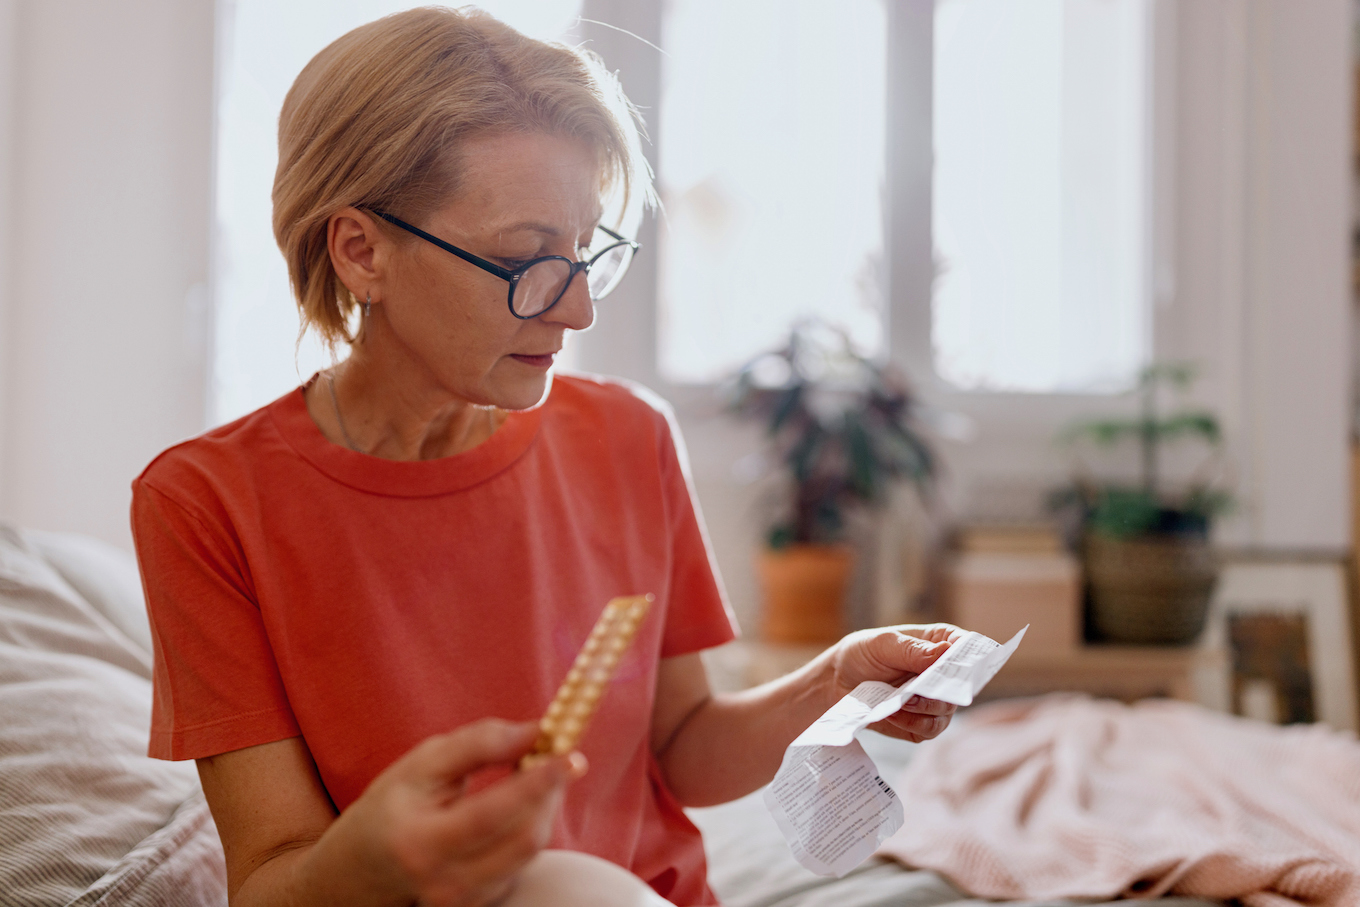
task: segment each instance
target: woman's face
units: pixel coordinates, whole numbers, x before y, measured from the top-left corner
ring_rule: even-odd
[[[401,368],[470,403],[519,410],[538,404],[545,392],[550,368],[568,330],[589,328],[595,314],[584,274],[578,274],[561,300],[545,314],[524,321],[507,310],[508,282],[415,237],[394,248],[375,297],[374,314],[385,322],[364,339],[380,347],[367,352],[402,359]],[[577,139],[540,134],[491,134],[466,142],[461,149],[463,184],[455,199],[414,225],[469,252],[512,270],[530,259],[557,254],[576,262],[578,249],[588,245],[600,216],[600,168],[592,148]]]

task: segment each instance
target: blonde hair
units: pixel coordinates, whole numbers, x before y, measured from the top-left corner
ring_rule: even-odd
[[[601,196],[609,198],[619,219],[653,199],[650,170],[640,150],[640,117],[597,55],[581,49],[530,39],[479,10],[426,7],[394,14],[351,31],[320,51],[300,73],[284,101],[279,122],[279,160],[272,193],[274,235],[286,261],[304,332],[314,328],[331,347],[354,340],[349,326],[358,301],[340,281],[330,261],[327,239],[329,217],[347,207],[380,209],[417,222],[459,191],[459,145],[472,136],[495,131],[534,131],[586,140],[601,158]]]

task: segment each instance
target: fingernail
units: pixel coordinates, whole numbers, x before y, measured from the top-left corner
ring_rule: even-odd
[[[583,777],[588,772],[589,766],[588,761],[584,755],[578,751],[574,751],[568,755],[569,775],[574,780],[578,780]]]
[[[924,701],[922,697],[918,695],[912,695],[905,704],[908,706],[918,706]]]

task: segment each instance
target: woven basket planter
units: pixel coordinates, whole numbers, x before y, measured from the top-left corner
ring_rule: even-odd
[[[1170,535],[1121,539],[1090,532],[1084,542],[1085,565],[1091,592],[1090,620],[1097,639],[1112,643],[1176,645],[1192,644],[1203,629],[1218,573],[1218,562],[1205,537]]]

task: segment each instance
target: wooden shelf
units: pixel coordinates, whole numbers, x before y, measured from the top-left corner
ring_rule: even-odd
[[[987,687],[978,701],[1070,691],[1129,702],[1153,696],[1195,702],[1220,710],[1228,710],[1230,660],[1222,650],[1196,647],[1104,646],[1079,646],[1067,652],[1025,653],[1024,645]],[[733,643],[726,662],[746,687],[760,684],[797,669],[824,649],[819,646],[785,646],[753,641]]]
[[[1027,654],[1020,650],[984,691],[981,700],[1036,695],[1059,691],[1079,692],[1131,702],[1150,697],[1162,697],[1200,703],[1217,709],[1226,709],[1229,668],[1228,656],[1222,650],[1190,647],[1114,646],[1086,645],[1065,653]]]

